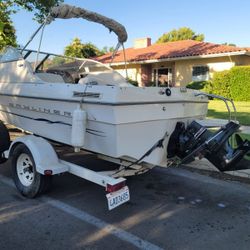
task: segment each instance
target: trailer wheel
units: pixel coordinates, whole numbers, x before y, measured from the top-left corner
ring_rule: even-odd
[[[44,192],[48,191],[51,186],[52,180],[52,176],[46,176],[42,175],[36,171],[36,167],[35,162],[31,153],[27,146],[20,144],[15,147],[11,156],[12,169],[13,173],[13,178],[16,186],[19,192],[24,196],[29,198],[33,198],[40,194],[44,193]]]
[[[3,153],[4,151],[9,149],[10,145],[10,138],[8,130],[2,121],[0,121],[0,164],[5,162],[6,160],[7,162],[7,159],[3,157]]]
[[[3,157],[3,153],[4,151],[9,149],[10,145],[10,137],[8,129],[6,127],[2,121],[0,121],[0,164],[6,162],[7,160],[7,159]]]

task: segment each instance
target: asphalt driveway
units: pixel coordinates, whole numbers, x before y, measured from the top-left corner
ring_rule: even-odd
[[[15,188],[11,179],[11,174],[9,163],[0,166],[0,249],[123,249],[250,249],[250,185],[231,181],[220,180],[194,173],[184,169],[164,169],[156,168],[146,174],[129,178],[127,182],[131,195],[131,201],[109,212],[103,188],[74,176],[67,174],[55,177],[52,192],[33,200],[26,199],[19,195]],[[107,164],[90,155],[84,156],[92,166],[101,167]],[[84,162],[84,157],[78,157],[77,163]]]

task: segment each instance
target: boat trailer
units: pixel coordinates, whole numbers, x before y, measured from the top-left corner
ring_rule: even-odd
[[[0,121],[0,136],[1,140],[0,147],[0,164],[10,158],[14,177],[14,181],[18,190],[25,196],[31,198],[47,191],[50,186],[52,176],[65,173],[67,172],[99,185],[105,187],[109,210],[113,209],[118,206],[130,200],[129,190],[126,184],[125,176],[139,175],[148,171],[154,167],[147,163],[143,162],[143,158],[149,154],[157,147],[163,147],[162,143],[164,138],[155,144],[140,160],[133,162],[101,155],[96,155],[101,159],[118,164],[117,168],[113,170],[103,171],[94,171],[84,166],[80,166],[66,161],[59,158],[52,142],[40,137],[33,135],[25,135],[17,138],[11,144],[8,130],[4,124]],[[213,120],[197,120],[192,122],[187,126],[182,122],[177,122],[175,129],[170,136],[167,151],[167,155],[169,164],[165,166],[185,164],[195,160],[196,157],[208,159],[213,165],[221,171],[227,171],[244,169],[238,163],[250,150],[250,141],[242,139],[238,133],[240,126],[237,121],[232,119],[228,101],[232,103],[235,115],[236,110],[232,101],[222,97],[202,93],[202,94],[223,100],[228,108],[230,116],[228,122],[221,124],[215,124]],[[236,146],[231,143],[232,136],[235,136]]]

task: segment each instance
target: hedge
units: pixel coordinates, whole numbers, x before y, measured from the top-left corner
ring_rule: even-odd
[[[230,86],[231,96],[233,100],[238,101],[250,101],[250,66],[235,66],[237,67],[233,67],[230,71]]]
[[[235,101],[250,101],[250,66],[236,66],[228,70],[220,72],[215,72],[212,80],[203,82],[193,82],[187,85],[187,88],[199,89],[205,92],[223,96],[234,100]]]

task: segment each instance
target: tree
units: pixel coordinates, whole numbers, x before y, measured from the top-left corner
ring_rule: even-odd
[[[16,41],[15,30],[12,23],[10,19],[10,13],[8,10],[8,6],[1,2],[0,5],[0,52],[4,47],[9,46],[16,46]]]
[[[51,62],[53,66],[56,65],[61,65],[65,63],[66,61],[66,59],[62,57],[55,56],[52,60],[52,62]]]
[[[109,53],[114,52],[115,48],[113,47],[104,46],[102,50],[101,51],[102,55]]]
[[[232,43],[230,43],[224,42],[226,43],[222,43],[222,45],[231,46],[236,47],[236,44]]]
[[[171,30],[171,31],[164,34],[158,39],[156,43],[161,43],[177,41],[182,40],[189,40],[204,41],[204,34],[197,34],[191,29],[187,27],[182,27],[176,30],[176,29]]]
[[[35,13],[35,18],[38,22],[42,22],[49,12],[52,7],[57,5],[61,2],[63,2],[63,0],[1,0],[1,4],[5,5],[10,13],[15,13],[20,7],[28,11],[34,11]]]
[[[17,12],[19,8],[23,8],[29,11],[35,11],[35,18],[38,22],[42,22],[44,19],[48,14],[51,8],[52,7],[63,1],[64,0],[8,0],[1,0],[0,5],[0,50],[1,50],[6,46],[16,46],[16,41],[15,30],[10,18],[10,15],[15,13]]]
[[[74,38],[72,42],[67,46],[65,47],[64,54],[65,56],[83,58],[89,58],[101,55],[102,54],[101,52],[94,44],[90,43],[91,42],[85,44],[81,42],[82,41],[78,38]]]

